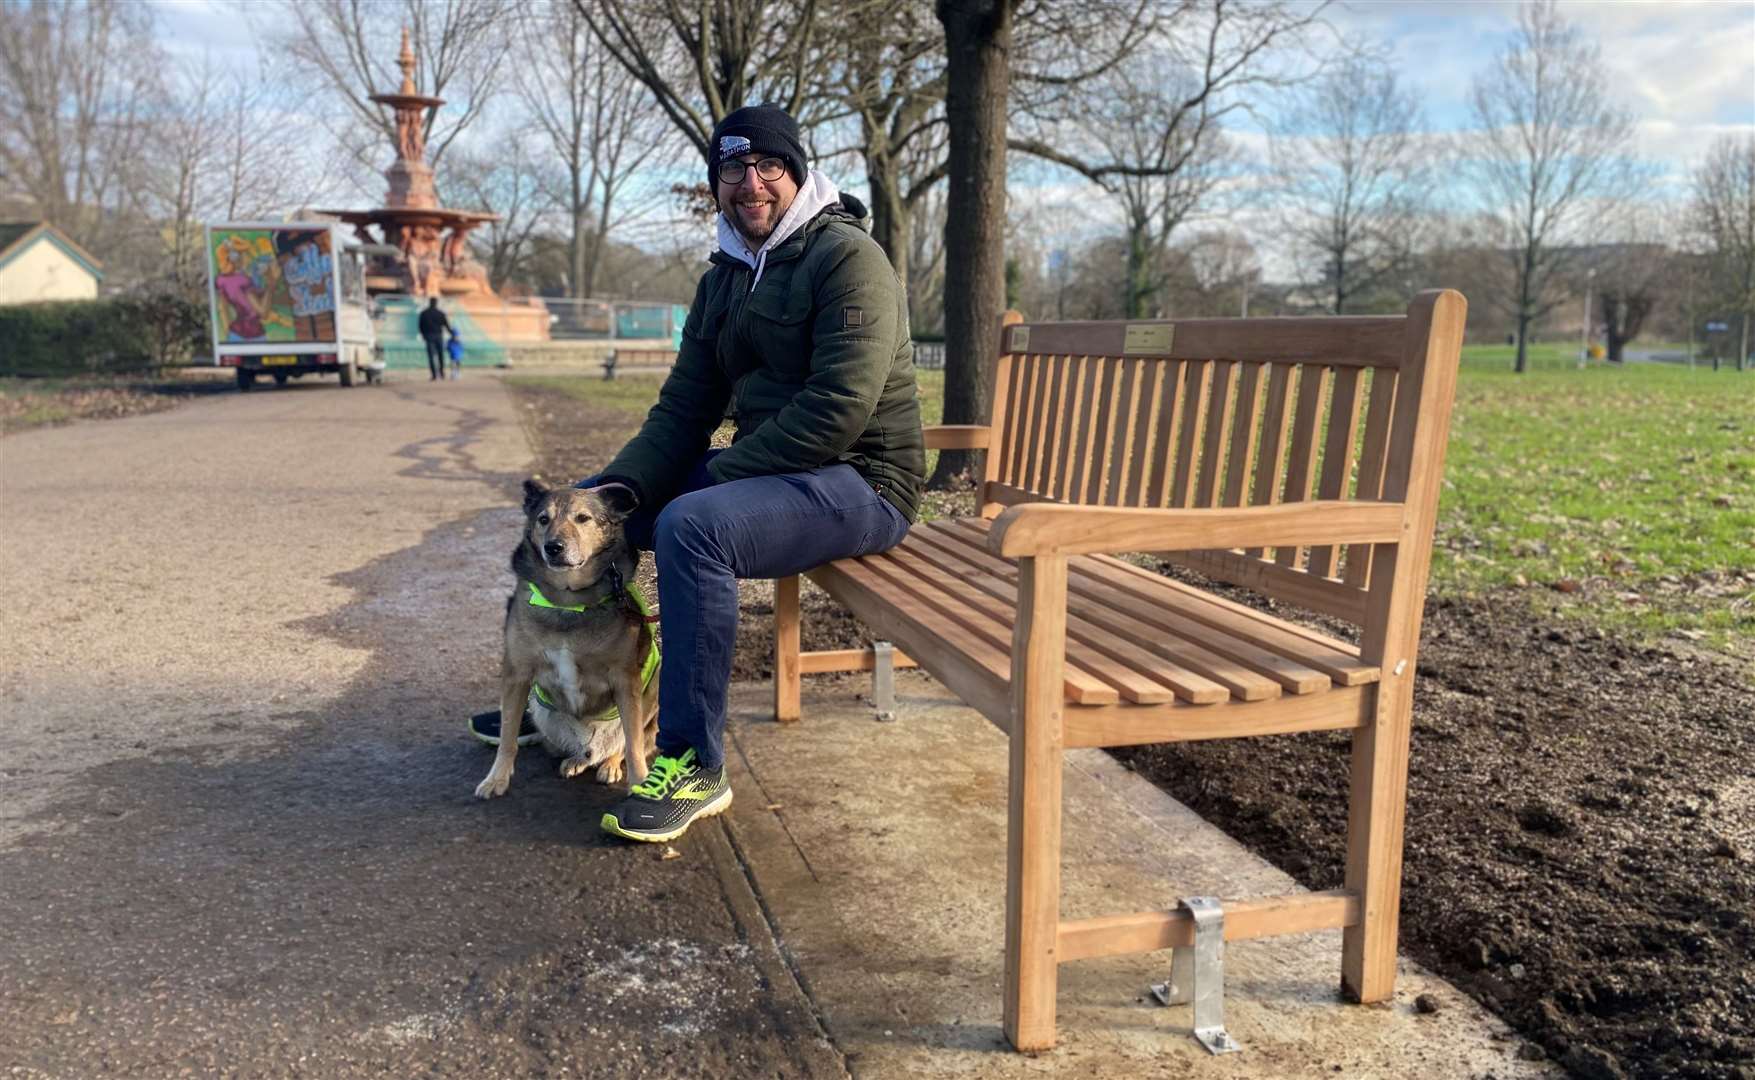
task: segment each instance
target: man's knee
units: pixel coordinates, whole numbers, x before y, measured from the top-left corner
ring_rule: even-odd
[[[657,516],[653,530],[653,550],[662,558],[667,551],[684,552],[696,556],[711,556],[717,553],[718,547],[715,537],[714,525],[718,516],[709,500],[697,497],[703,493],[689,493],[673,499]]]

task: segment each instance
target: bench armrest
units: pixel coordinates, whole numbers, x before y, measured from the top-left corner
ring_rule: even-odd
[[[1127,508],[1049,503],[1030,503],[1012,506],[998,516],[988,534],[988,549],[1008,557],[1048,554],[1115,553],[1130,551],[1165,551],[1383,542],[1399,542],[1408,526],[1404,504],[1376,501],[1316,500],[1255,507],[1182,509]]]
[[[931,450],[983,449],[988,446],[991,435],[991,427],[984,425],[937,425],[924,427],[925,448]]]

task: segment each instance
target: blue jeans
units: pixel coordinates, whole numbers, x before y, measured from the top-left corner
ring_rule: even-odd
[[[739,616],[737,580],[741,578],[782,578],[837,559],[884,551],[901,542],[909,528],[907,520],[851,466],[837,463],[802,472],[750,478],[715,484],[704,466],[719,451],[711,451],[697,463],[677,496],[663,506],[643,506],[626,521],[626,534],[637,548],[654,551],[657,566],[664,663],[660,675],[658,752],[674,757],[693,746],[700,764],[710,769],[722,766],[726,700]],[[595,477],[580,482],[580,487],[596,483]]]

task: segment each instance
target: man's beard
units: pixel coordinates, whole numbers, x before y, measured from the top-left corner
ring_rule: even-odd
[[[757,205],[760,212],[760,224],[754,226],[746,220],[744,205],[735,201],[732,205],[731,221],[736,230],[752,248],[757,248],[769,238],[777,226],[782,213],[776,199],[768,199]]]

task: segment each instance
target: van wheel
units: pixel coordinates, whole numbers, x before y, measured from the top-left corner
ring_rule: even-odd
[[[340,384],[344,387],[352,387],[355,383],[355,366],[350,362],[341,365],[339,371]]]
[[[256,375],[254,371],[239,368],[236,372],[238,387],[241,391],[247,391],[251,389],[254,384]]]

